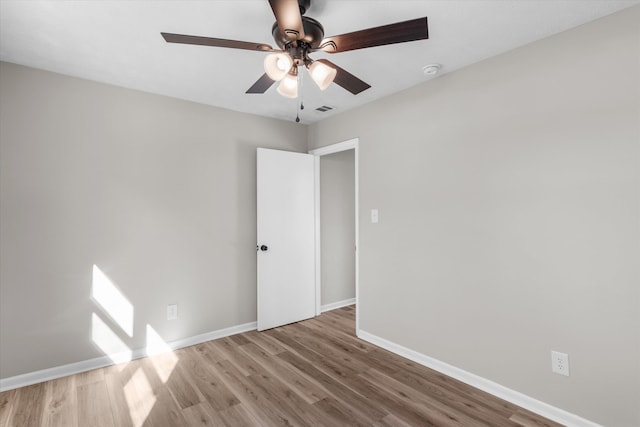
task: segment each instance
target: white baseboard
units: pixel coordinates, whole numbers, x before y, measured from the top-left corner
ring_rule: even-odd
[[[336,309],[355,304],[356,301],[355,298],[351,298],[345,300],[339,301],[332,303],[326,304],[321,306],[321,312],[324,312]]]
[[[585,427],[603,427],[598,424],[528,396],[484,378],[374,335],[362,330],[357,330],[357,336],[362,339],[401,356],[442,373],[526,409],[557,422],[568,426]],[[0,392],[26,386],[91,370],[113,365],[113,360],[106,355],[96,358],[6,378],[0,380]],[[257,326],[256,321],[235,326],[166,343],[173,350],[182,348],[240,333],[255,330]],[[356,299],[349,299],[321,306],[323,312],[354,304]],[[146,349],[135,349],[131,355],[131,359],[138,359],[147,356]]]
[[[402,346],[359,329],[356,334],[359,338],[420,364],[430,368],[512,403],[549,419],[568,426],[585,427],[603,427],[598,424],[528,396],[484,378]]]
[[[0,379],[0,392],[22,387],[79,373],[112,365],[114,364],[113,360],[107,356],[102,356],[96,358],[51,368],[41,370],[6,378]],[[198,335],[177,340],[167,343],[168,347],[173,350],[179,349],[224,337],[254,330],[258,327],[256,321],[244,324],[222,329]],[[131,351],[130,360],[139,359],[148,355],[145,348]]]

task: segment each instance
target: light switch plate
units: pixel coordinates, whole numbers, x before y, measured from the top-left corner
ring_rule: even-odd
[[[176,320],[178,317],[178,305],[176,304],[171,304],[167,306],[167,320]]]
[[[371,209],[371,223],[378,223],[379,218],[378,209]]]

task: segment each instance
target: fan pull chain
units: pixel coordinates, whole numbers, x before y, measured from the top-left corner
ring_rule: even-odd
[[[297,102],[297,109],[296,122],[299,123],[300,121],[299,114],[300,110],[303,110],[304,108],[304,106],[301,101],[299,105]]]
[[[301,103],[297,104],[298,109],[297,111],[296,122],[299,123],[300,121],[299,115],[299,111],[304,110],[303,97],[302,92],[303,94],[303,77],[304,73],[299,73],[299,84],[300,102]]]

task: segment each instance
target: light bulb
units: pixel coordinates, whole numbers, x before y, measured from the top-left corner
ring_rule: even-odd
[[[318,86],[321,90],[325,90],[334,80],[337,73],[337,70],[319,61],[315,61],[310,65],[308,69],[311,76],[313,80]]]
[[[288,54],[284,53],[274,53],[266,56],[264,62],[264,68],[267,75],[273,80],[278,81],[282,80],[292,67],[293,62]]]
[[[297,75],[287,74],[281,81],[277,88],[278,93],[279,93],[283,96],[290,98],[296,98],[298,95],[298,84]]]

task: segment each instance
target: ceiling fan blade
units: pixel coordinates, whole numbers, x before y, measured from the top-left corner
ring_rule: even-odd
[[[288,39],[293,41],[304,38],[305,36],[298,0],[269,0],[273,12],[280,30]]]
[[[328,60],[324,59],[320,59],[316,61],[322,63],[337,70],[337,73],[335,77],[333,82],[355,95],[371,87],[370,85]]]
[[[330,37],[323,39],[320,45],[319,49],[329,53],[335,53],[390,44],[400,43],[424,39],[428,39],[428,28],[427,17],[420,18],[372,28]]]
[[[273,80],[265,73],[245,92],[248,94],[263,94],[272,86],[275,81]]]
[[[168,33],[161,32],[161,34],[167,43],[175,43],[197,45],[220,47],[249,50],[270,52],[275,50],[271,46],[266,44],[232,40],[206,37],[187,35]]]

